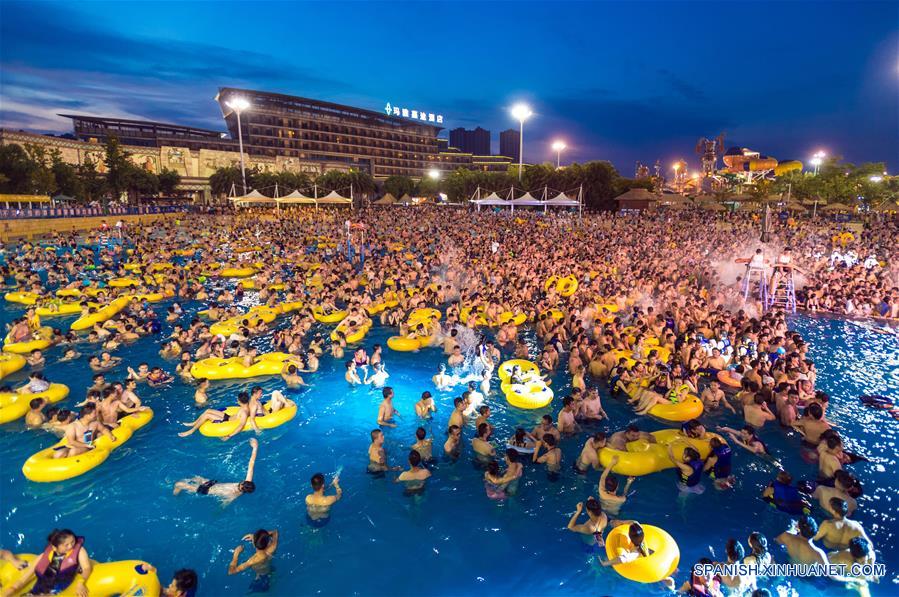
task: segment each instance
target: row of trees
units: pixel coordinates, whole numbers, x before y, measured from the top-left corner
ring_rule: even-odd
[[[443,192],[451,202],[463,202],[469,200],[480,187],[483,196],[493,191],[504,191],[515,186],[517,196],[527,190],[536,192],[548,187],[552,196],[561,191],[576,195],[578,189],[583,188],[585,205],[590,208],[609,209],[614,207],[614,197],[631,188],[639,187],[651,189],[651,182],[647,180],[637,180],[621,177],[610,163],[603,161],[591,161],[583,164],[575,163],[560,169],[548,164],[526,166],[519,183],[517,166],[511,166],[507,172],[486,172],[478,170],[458,169],[449,173],[443,173],[440,179],[424,178],[417,183],[408,177],[392,176],[385,180],[383,189],[398,198],[405,194],[423,196],[433,196]]]
[[[64,162],[59,149],[29,144],[23,146],[12,144],[0,147],[0,193],[47,195],[66,195],[85,202],[115,200],[126,194],[130,203],[142,196],[173,195],[182,177],[176,172],[164,169],[157,175],[134,163],[115,138],[110,138],[105,145],[105,153],[102,166],[89,158],[77,166]]]
[[[831,202],[840,202],[850,204],[860,201],[876,205],[886,200],[893,200],[899,197],[899,177],[885,175],[886,167],[884,163],[880,162],[857,165],[843,161],[839,156],[826,159],[819,167],[818,173],[794,171],[779,177],[767,184],[777,194],[789,192],[791,196],[800,200],[807,199],[815,199]]]

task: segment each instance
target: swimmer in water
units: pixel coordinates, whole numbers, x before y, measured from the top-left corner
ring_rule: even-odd
[[[360,379],[354,360],[346,361],[346,367],[345,380],[351,385],[362,385],[362,380]]]
[[[399,412],[393,407],[392,400],[394,396],[394,390],[390,387],[385,387],[382,391],[383,399],[379,408],[377,422],[378,426],[394,427],[398,426],[393,421],[393,416],[400,416]]]
[[[369,457],[368,471],[374,473],[381,473],[390,470],[401,470],[401,467],[389,467],[388,465],[386,449],[384,447],[384,433],[379,429],[375,429],[370,432],[371,443],[368,449],[368,459]]]
[[[433,376],[432,380],[439,391],[448,390],[453,385],[451,376],[446,373],[446,367],[444,364],[440,364],[438,368],[438,373]]]
[[[532,461],[536,463],[545,464],[549,473],[557,473],[561,470],[562,452],[557,446],[557,437],[551,434],[544,434],[543,439],[537,441],[532,457]],[[540,453],[542,447],[546,447],[546,453],[541,456]]]
[[[598,457],[598,452],[606,446],[607,442],[606,434],[603,432],[597,432],[587,439],[575,463],[575,468],[578,473],[585,474],[591,467],[595,470],[599,470],[601,466]]]
[[[618,494],[619,483],[618,478],[610,474],[613,468],[619,463],[619,456],[614,456],[610,462],[609,467],[604,470],[600,478],[598,486],[599,498],[603,509],[611,515],[618,515],[621,509],[628,499],[631,485],[635,481],[635,477],[628,477],[624,487],[622,493]]]
[[[433,440],[429,438],[426,438],[426,430],[422,427],[418,427],[416,431],[416,442],[412,445],[411,449],[416,450],[421,456],[422,462],[427,463],[433,460],[432,452],[433,446]]]
[[[289,389],[290,388],[297,388],[307,385],[299,374],[297,365],[292,363],[287,363],[281,372],[281,377]]]
[[[244,545],[238,545],[233,551],[232,559],[228,567],[228,576],[238,574],[250,568],[256,575],[253,585],[257,588],[257,592],[263,592],[269,586],[271,571],[271,562],[278,547],[278,531],[261,529],[254,533],[245,535],[241,540],[252,543],[256,551],[245,562],[238,564],[239,558],[244,549]]]
[[[434,400],[430,392],[426,391],[422,393],[420,400],[416,402],[415,407],[416,415],[421,418],[431,419],[431,413],[436,412],[436,408]]]
[[[376,388],[380,388],[383,387],[389,377],[388,373],[382,361],[373,366],[373,372],[371,376],[369,376],[367,366],[365,369],[365,378],[362,382],[367,385],[371,385]]]
[[[402,472],[394,481],[398,483],[406,483],[406,492],[419,492],[423,490],[425,486],[425,481],[432,475],[431,471],[422,466],[422,458],[419,452],[413,449],[409,452],[408,460],[411,467],[407,470]]]
[[[335,475],[331,482],[331,486],[335,488],[335,494],[331,495],[325,495],[325,481],[323,473],[315,473],[312,477],[310,481],[313,493],[306,495],[305,500],[308,516],[313,520],[323,520],[330,517],[330,510],[333,505],[342,498],[342,490],[339,484],[339,475]]]
[[[444,445],[444,454],[454,460],[460,455],[461,449],[461,428],[457,425],[451,425],[447,431],[447,439]]]
[[[174,486],[173,495],[178,495],[183,491],[200,495],[210,495],[219,499],[224,507],[228,505],[243,494],[249,494],[254,492],[256,488],[253,478],[258,451],[258,442],[254,437],[248,441],[252,449],[245,480],[237,483],[223,483],[197,476],[176,482]]]

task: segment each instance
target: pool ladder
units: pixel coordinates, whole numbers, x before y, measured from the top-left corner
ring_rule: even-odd
[[[753,284],[753,277],[757,277],[758,297],[763,307],[767,307],[768,303],[768,291],[767,278],[765,268],[753,267],[748,267],[743,282],[742,293],[743,291],[744,302],[748,300]]]
[[[779,308],[789,313],[796,313],[797,309],[797,303],[795,293],[795,287],[793,275],[793,269],[789,268],[785,274],[781,276],[771,294],[770,299],[767,305],[767,309]]]

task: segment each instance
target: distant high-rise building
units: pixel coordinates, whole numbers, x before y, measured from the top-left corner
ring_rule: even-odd
[[[449,142],[447,139],[438,137],[437,140],[437,146],[438,152],[444,152],[448,151],[449,146]]]
[[[462,152],[477,155],[490,155],[490,131],[483,129],[480,126],[470,131],[460,127],[449,131],[449,145],[458,149]]]
[[[519,161],[520,157],[519,153],[520,145],[520,134],[518,130],[510,129],[500,133],[500,155],[513,158],[513,162]]]

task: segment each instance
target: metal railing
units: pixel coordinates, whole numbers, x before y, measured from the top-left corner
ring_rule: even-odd
[[[150,205],[135,207],[65,207],[43,208],[0,208],[0,219],[10,220],[23,219],[41,219],[115,216],[159,214],[192,211],[192,206],[171,205],[161,206]]]

